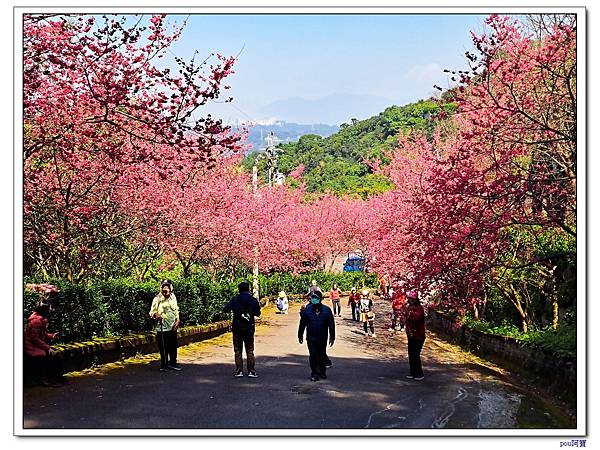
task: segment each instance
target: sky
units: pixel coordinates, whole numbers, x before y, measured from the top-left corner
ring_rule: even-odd
[[[197,49],[199,56],[207,56],[212,52],[230,56],[239,55],[234,74],[226,79],[231,88],[223,94],[234,97],[232,104],[213,103],[204,110],[231,123],[238,120],[259,120],[271,118],[302,123],[323,123],[337,125],[352,118],[363,119],[376,114],[392,104],[402,105],[429,97],[436,92],[433,85],[448,87],[448,78],[443,69],[465,68],[464,52],[472,48],[470,30],[483,31],[483,15],[278,15],[233,15],[190,15],[181,37],[172,47],[172,53],[189,59]],[[168,15],[172,23],[182,23],[187,16]]]

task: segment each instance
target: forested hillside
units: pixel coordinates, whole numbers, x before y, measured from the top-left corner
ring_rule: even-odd
[[[351,123],[341,124],[339,132],[326,138],[312,134],[304,135],[295,143],[279,144],[278,163],[279,171],[287,175],[301,165],[304,166],[303,180],[306,184],[308,192],[323,192],[330,191],[336,194],[356,196],[364,198],[371,194],[381,193],[391,188],[392,184],[382,176],[373,174],[368,162],[379,159],[385,163],[385,152],[394,147],[400,132],[426,131],[429,136],[433,131],[436,119],[440,112],[440,106],[434,100],[423,100],[406,106],[391,106],[378,115],[362,121],[353,119]],[[252,153],[244,160],[244,166],[250,170],[257,155]],[[455,107],[451,104],[444,107],[446,113],[452,113]],[[260,174],[264,174],[264,161],[259,161]]]

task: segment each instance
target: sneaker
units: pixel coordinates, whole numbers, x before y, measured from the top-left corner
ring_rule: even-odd
[[[169,370],[180,371],[183,369],[178,365],[168,365],[167,368]]]
[[[389,329],[388,327],[388,331],[394,331],[394,328],[390,327]]]
[[[165,367],[160,367],[159,371],[164,372],[168,371],[167,370],[167,368]]]
[[[330,361],[326,363],[325,366],[327,368],[331,368],[333,365],[331,361]]]
[[[419,381],[423,380],[424,378],[424,376],[419,376],[421,377],[414,377],[414,380]]]
[[[372,337],[376,337],[376,333],[372,333]]]
[[[257,371],[250,371],[248,375],[248,377],[253,378],[257,378],[258,376],[256,372]]]
[[[319,377],[315,376],[311,376],[311,381],[318,381],[319,379]]]
[[[414,376],[410,375],[406,375],[406,378],[409,379],[414,379]]]
[[[234,373],[234,377],[243,377],[244,375],[242,371],[237,371]]]
[[[327,379],[327,375],[325,374],[321,374],[320,377],[320,379]]]

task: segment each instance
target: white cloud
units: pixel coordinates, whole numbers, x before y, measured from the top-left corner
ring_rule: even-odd
[[[438,81],[445,78],[445,74],[443,72],[443,68],[439,64],[435,63],[431,63],[423,65],[416,65],[412,67],[404,74],[403,78],[407,80],[416,81]]]

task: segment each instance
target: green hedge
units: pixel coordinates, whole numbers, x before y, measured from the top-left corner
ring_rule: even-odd
[[[343,291],[349,291],[353,287],[359,289],[363,287],[377,287],[377,275],[373,274],[358,272],[328,273],[316,272],[294,275],[287,273],[277,273],[267,277],[263,276],[259,277],[259,281],[261,296],[276,296],[280,290],[284,290],[287,295],[298,294],[305,294],[312,283],[315,279],[325,294],[333,287],[334,282]]]
[[[104,337],[122,335],[140,331],[148,331],[153,328],[148,313],[153,299],[160,289],[155,281],[147,282],[139,282],[126,279],[117,279],[89,285],[79,285],[60,280],[44,280],[57,286],[60,290],[56,298],[56,307],[50,319],[50,330],[60,332],[60,343],[88,340],[94,337]],[[214,283],[208,274],[200,273],[184,279],[173,278],[174,292],[178,300],[181,321],[185,325],[203,324],[225,319],[229,316],[222,313],[222,308],[229,299],[237,293],[237,286],[245,277],[231,282]],[[274,274],[268,277],[259,276],[261,296],[275,296],[282,288],[288,295],[305,293],[310,285],[311,280],[315,279],[323,290],[328,291],[334,282],[345,292],[352,287],[376,286],[376,275],[350,272],[341,274],[312,273],[295,276],[288,274]],[[25,290],[24,295],[24,323],[39,300],[38,294]]]

